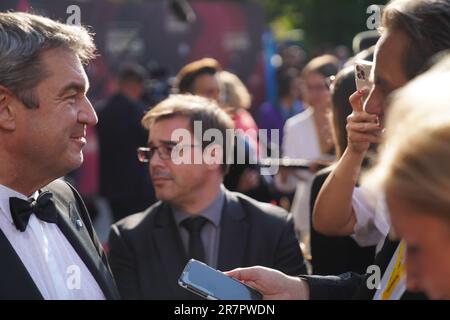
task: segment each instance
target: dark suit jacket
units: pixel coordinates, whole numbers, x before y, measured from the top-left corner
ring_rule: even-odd
[[[368,266],[373,263],[375,255],[375,247],[360,247],[350,236],[338,237],[334,237],[326,236],[316,231],[312,224],[312,212],[319,192],[323,184],[331,171],[331,166],[317,173],[312,185],[311,190],[310,206],[311,210],[310,241],[311,245],[312,265],[312,270],[314,275],[334,275],[346,272],[365,273]]]
[[[195,296],[178,286],[178,279],[188,261],[169,205],[159,202],[144,212],[129,217],[112,226],[109,240],[110,256],[110,263],[122,297],[126,299],[191,299]],[[291,275],[297,275],[305,271],[305,266],[298,242],[295,236],[292,219],[284,210],[267,204],[262,204],[243,195],[226,191],[225,200],[221,223],[221,234],[218,264],[218,269],[224,271],[230,270],[239,267],[258,265],[274,268]]]
[[[68,184],[60,180],[56,180],[41,190],[52,192],[58,212],[58,220],[57,225],[86,265],[99,285],[107,299],[119,299],[119,295],[108,265],[106,257],[96,236],[89,216],[81,198],[75,189]],[[0,300],[4,299],[19,300],[39,300],[43,299],[42,295],[10,243],[0,229],[0,254],[1,258],[0,267]],[[83,228],[77,229],[74,222],[80,218],[83,222]]]

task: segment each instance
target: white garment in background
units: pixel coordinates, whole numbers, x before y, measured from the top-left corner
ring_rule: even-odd
[[[296,159],[317,160],[323,157],[320,146],[320,142],[317,133],[316,125],[314,119],[314,109],[310,107],[301,113],[287,120],[284,127],[283,146],[282,144],[283,157],[286,157]]]
[[[317,160],[329,160],[329,155],[322,154],[318,135],[314,118],[314,109],[310,107],[303,112],[287,120],[284,128],[283,149],[283,157],[295,159],[303,159],[312,161]],[[297,175],[301,178],[297,185],[295,194],[291,209],[293,215],[296,231],[301,234],[301,238],[305,239],[309,238],[310,232],[310,198],[311,188],[315,174],[306,170],[299,170]]]
[[[15,227],[10,213],[9,198],[13,196],[27,201],[27,197],[0,184],[0,229],[9,241],[30,275],[45,300],[104,300],[105,296],[94,278],[74,249],[56,224],[44,222],[32,214],[25,232],[21,232]],[[75,277],[79,274],[79,287]],[[35,200],[38,195],[38,191],[32,196]]]

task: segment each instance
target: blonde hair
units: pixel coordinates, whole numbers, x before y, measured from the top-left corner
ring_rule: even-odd
[[[240,79],[234,74],[227,71],[222,71],[217,74],[219,82],[221,86],[222,95],[221,97],[222,103],[225,107],[229,107],[233,109],[249,109],[251,105],[251,97],[249,92],[246,87]]]
[[[398,92],[394,94],[388,116],[385,141],[381,147],[381,153],[377,164],[363,179],[363,184],[367,187],[393,195],[427,210],[431,214],[450,219],[450,92],[447,87],[450,82],[450,55],[447,58],[429,71],[412,82]]]

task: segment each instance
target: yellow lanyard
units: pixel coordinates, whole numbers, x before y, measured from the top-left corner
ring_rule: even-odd
[[[404,268],[405,270],[404,261],[404,243],[402,240],[399,245],[399,249],[395,265],[390,276],[389,280],[383,293],[382,294],[381,299],[384,300],[389,300],[393,292],[393,291],[398,284],[401,279],[404,275]]]

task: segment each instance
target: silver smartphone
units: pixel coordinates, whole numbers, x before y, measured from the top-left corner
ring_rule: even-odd
[[[185,267],[178,281],[179,285],[188,290],[208,300],[262,300],[262,294],[252,288],[199,261],[191,259]]]
[[[372,87],[372,83],[369,80],[373,64],[372,62],[364,60],[357,60],[355,63],[355,78],[357,90],[363,90],[361,89],[366,88],[370,89]]]

